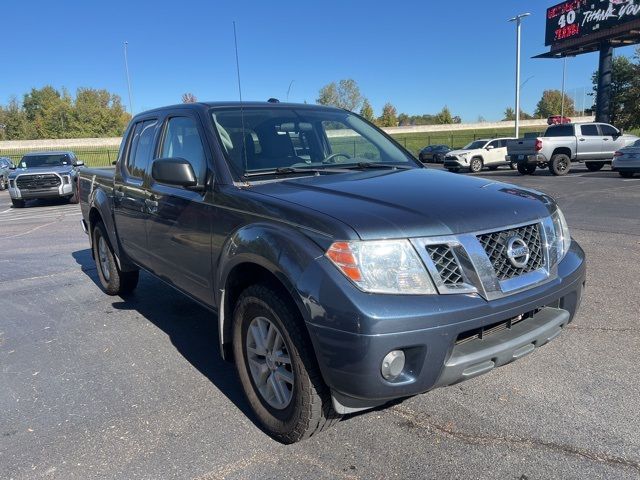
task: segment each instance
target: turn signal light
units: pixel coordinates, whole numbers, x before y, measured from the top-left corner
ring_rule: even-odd
[[[348,278],[355,282],[358,282],[362,280],[360,269],[358,267],[356,259],[350,248],[349,244],[346,242],[334,242],[327,251],[326,255]]]

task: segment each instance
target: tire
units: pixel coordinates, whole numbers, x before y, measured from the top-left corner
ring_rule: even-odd
[[[495,166],[490,166],[487,168],[491,171],[496,171],[498,168],[498,166],[497,166],[493,165]]]
[[[73,204],[78,204],[79,202],[78,194],[77,191],[71,196],[67,198],[68,203]]]
[[[588,170],[593,172],[598,171],[599,171],[604,167],[605,163],[603,162],[585,162],[585,165]]]
[[[24,208],[25,206],[25,200],[17,199],[12,199],[12,204],[14,208]]]
[[[634,172],[628,171],[618,171],[619,175],[624,178],[631,178],[634,176]]]
[[[2,191],[6,189],[6,181],[4,177],[5,176],[0,176],[0,191]]]
[[[534,164],[527,164],[519,163],[518,162],[517,167],[518,172],[522,175],[532,175],[535,173],[537,166]]]
[[[121,272],[118,267],[103,223],[99,221],[93,230],[93,241],[92,248],[100,282],[103,288],[108,295],[125,295],[132,292],[136,288],[139,278],[139,271]]]
[[[478,173],[482,170],[483,166],[483,160],[479,157],[476,157],[472,158],[469,165],[469,169],[471,173]]]
[[[341,418],[333,409],[329,389],[322,379],[314,352],[302,319],[292,306],[279,293],[264,285],[258,284],[249,287],[241,294],[235,306],[233,320],[233,349],[237,372],[246,397],[255,415],[266,432],[274,438],[284,443],[293,443],[309,437],[331,426]],[[272,351],[259,345],[280,343],[279,358],[288,358],[289,363],[276,361]],[[279,380],[275,372],[284,372]],[[249,358],[254,369],[252,373]],[[258,342],[256,336],[263,339]],[[266,353],[260,354],[260,349]],[[273,388],[278,381],[278,387]]]
[[[548,168],[551,173],[556,176],[561,176],[566,175],[570,171],[571,167],[571,161],[568,155],[562,154],[556,154],[551,157]]]
[[[460,168],[458,167],[450,167],[452,168],[447,168],[449,172],[454,173],[458,173],[460,170]]]

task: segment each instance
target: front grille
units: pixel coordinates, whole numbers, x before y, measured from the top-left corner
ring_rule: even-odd
[[[459,334],[455,341],[455,345],[458,345],[466,343],[476,339],[481,340],[495,334],[507,329],[511,329],[515,324],[533,317],[540,309],[538,309],[517,316],[509,319],[474,329]]]
[[[20,175],[16,181],[17,188],[28,190],[35,190],[49,188],[59,187],[61,183],[60,177],[54,174],[41,174],[37,175]]]
[[[434,264],[445,286],[449,287],[461,285],[464,283],[462,271],[450,246],[445,244],[446,245],[428,245],[426,248],[428,253]]]
[[[495,232],[479,235],[477,237],[489,258],[499,280],[506,280],[538,269],[544,266],[544,254],[539,223],[502,231]],[[507,256],[507,241],[514,236],[520,237],[529,248],[530,258],[524,267],[517,267],[513,265]]]

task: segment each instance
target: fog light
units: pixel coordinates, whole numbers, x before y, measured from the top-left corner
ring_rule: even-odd
[[[384,358],[382,362],[381,371],[382,375],[385,379],[390,381],[396,379],[402,372],[404,368],[405,364],[405,353],[401,350],[393,350],[387,354]]]

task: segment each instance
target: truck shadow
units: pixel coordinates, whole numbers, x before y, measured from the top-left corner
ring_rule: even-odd
[[[259,428],[260,427],[253,415],[241,389],[233,364],[221,359],[218,340],[217,316],[146,272],[142,271],[137,289],[133,294],[126,297],[114,296],[112,306],[116,310],[134,311],[139,313],[161,330],[166,333],[179,353],[218,388],[221,392]],[[100,288],[97,271],[89,248],[71,253],[73,257],[87,276]]]

